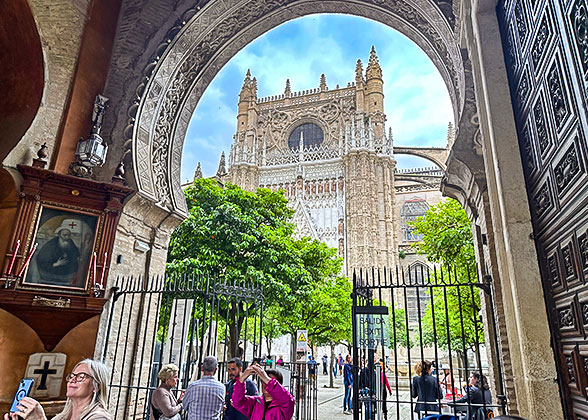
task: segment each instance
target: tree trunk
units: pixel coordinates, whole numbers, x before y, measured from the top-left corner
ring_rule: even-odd
[[[241,347],[239,349],[239,343],[240,335],[245,318],[245,314],[243,309],[243,305],[239,303],[239,315],[237,316],[237,302],[231,302],[229,312],[229,347],[228,351],[229,355],[229,358],[237,357],[241,357],[243,356]]]
[[[266,337],[266,343],[268,351],[268,356],[271,355],[272,341],[272,340],[271,336],[267,336],[269,337]]]
[[[333,369],[334,367],[333,363],[335,355],[335,345],[332,341],[330,344],[331,355],[330,359],[329,376],[330,379],[329,384],[330,389],[334,387]]]
[[[228,358],[236,357],[235,354],[235,350],[237,346],[237,330],[236,311],[236,307],[235,302],[231,302],[229,312],[229,335],[228,339],[229,343],[228,354],[229,354]]]

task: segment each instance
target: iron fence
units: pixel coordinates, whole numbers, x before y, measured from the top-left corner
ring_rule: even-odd
[[[149,419],[151,395],[158,385],[157,374],[162,364],[173,363],[179,367],[180,387],[185,389],[190,381],[201,378],[200,363],[206,355],[216,355],[219,362],[216,378],[222,382],[227,381],[227,361],[235,356],[248,360],[261,356],[263,317],[263,294],[261,288],[251,285],[231,283],[205,276],[191,275],[167,275],[148,279],[138,278],[120,278],[116,280],[108,312],[106,334],[103,340],[102,357],[112,368],[109,403],[110,411],[119,419]]]
[[[482,419],[505,413],[506,402],[501,364],[487,355],[500,354],[492,300],[492,289],[490,281],[480,282],[467,271],[426,266],[421,264],[406,269],[386,270],[362,270],[353,274],[352,314],[353,350],[353,418],[369,420],[394,418],[399,419],[419,418],[427,414],[447,413],[457,416]],[[430,374],[425,377],[417,371],[427,362],[432,362]],[[431,401],[423,400],[427,387],[436,397]],[[483,392],[483,380],[490,384],[490,390]]]

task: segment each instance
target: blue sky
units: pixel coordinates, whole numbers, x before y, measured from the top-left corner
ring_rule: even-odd
[[[355,62],[359,57],[366,66],[371,46],[375,46],[383,72],[387,127],[392,127],[395,144],[406,146],[445,146],[447,125],[453,118],[450,99],[445,85],[435,66],[419,47],[403,35],[387,26],[367,19],[345,15],[312,15],[287,22],[256,39],[231,59],[218,74],[203,95],[192,117],[185,140],[182,164],[182,181],[192,180],[197,161],[201,161],[204,176],[212,176],[216,171],[221,151],[228,153],[236,127],[237,100],[247,68],[258,80],[258,97],[283,94],[286,79],[290,79],[293,92],[318,87],[321,73],[325,73],[328,87],[333,90],[337,84],[345,86],[354,79]],[[433,166],[429,161],[414,157],[396,155],[399,168]]]

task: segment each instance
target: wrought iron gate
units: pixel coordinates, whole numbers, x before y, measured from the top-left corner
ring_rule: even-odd
[[[389,271],[361,271],[353,275],[353,367],[353,390],[352,405],[355,420],[407,419],[414,418],[419,397],[411,397],[411,389],[420,374],[414,370],[425,361],[433,362],[432,377],[443,395],[425,407],[429,414],[439,413],[482,412],[488,417],[505,413],[506,401],[504,390],[502,367],[496,360],[488,360],[487,355],[500,353],[496,331],[490,283],[481,283],[458,270],[432,269],[422,263],[403,270]],[[484,396],[481,405],[457,401],[468,392],[467,383],[471,375],[482,375],[490,385],[492,402]],[[485,308],[486,323],[479,318],[481,310]],[[392,392],[386,391],[388,383]]]
[[[529,202],[533,218],[534,235],[542,274],[542,280],[556,361],[559,382],[566,418],[588,418],[588,254],[588,200],[587,157],[588,147],[586,136],[588,127],[586,110],[588,85],[588,5],[585,0],[501,0],[497,7],[502,36]]]
[[[208,355],[217,355],[219,365],[216,378],[222,382],[227,381],[227,360],[236,355],[248,361],[261,355],[263,302],[262,290],[258,287],[229,283],[203,276],[183,275],[154,277],[145,282],[142,278],[117,279],[109,311],[107,333],[103,340],[103,358],[112,368],[109,403],[111,413],[118,419],[149,419],[151,394],[158,385],[157,374],[162,364],[173,363],[179,367],[180,387],[185,389],[190,381],[200,378],[199,362]]]

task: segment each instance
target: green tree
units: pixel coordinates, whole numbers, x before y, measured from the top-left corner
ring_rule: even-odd
[[[401,308],[390,308],[390,312],[388,316],[388,328],[390,347],[399,346],[409,349],[415,345],[414,341],[410,336],[410,331],[407,330],[406,323],[406,311]]]
[[[264,318],[263,333],[268,341],[286,332],[294,334],[297,329],[308,329],[312,342],[337,341],[350,334],[351,288],[349,281],[341,276],[342,259],[338,257],[337,250],[317,241],[306,238],[298,240],[293,238],[294,227],[290,220],[293,214],[283,194],[265,189],[258,189],[254,194],[231,184],[221,187],[216,181],[209,179],[199,179],[185,191],[190,216],[173,232],[168,255],[168,271],[174,273],[203,273],[232,282],[262,285],[264,293]],[[238,331],[242,331],[247,314],[244,305],[230,301],[227,308],[221,308],[222,313],[228,309],[229,318],[227,327],[230,353],[237,347]],[[248,336],[255,325],[247,323]],[[249,305],[251,313],[256,306]]]
[[[411,223],[416,233],[423,235],[422,240],[413,245],[419,253],[426,254],[429,261],[441,264],[446,267],[457,269],[460,276],[470,274],[474,277],[476,272],[475,255],[470,221],[461,205],[454,199],[448,199],[429,208],[424,217],[420,217]]]
[[[284,297],[298,294],[311,279],[311,274],[305,267],[303,261],[292,237],[294,227],[289,221],[293,214],[282,193],[259,188],[255,193],[245,191],[239,187],[231,184],[222,187],[213,179],[199,179],[185,191],[188,207],[188,218],[173,232],[168,253],[168,271],[174,273],[205,273],[232,282],[263,286],[265,303],[270,306]],[[229,311],[229,349],[234,350],[246,316],[245,305],[231,301]],[[256,309],[250,304],[250,312]]]
[[[283,330],[293,335],[300,329],[307,329],[310,341],[314,344],[326,344],[347,339],[350,335],[351,294],[352,288],[347,278],[341,276],[342,259],[337,256],[337,249],[329,247],[320,241],[303,238],[294,242],[294,246],[298,251],[301,259],[310,277],[309,281],[301,282],[298,289],[294,290],[292,294],[282,297],[279,304],[275,309],[278,321],[282,326]]]
[[[423,344],[432,344],[436,342],[439,347],[446,350],[450,348],[464,358],[466,350],[475,349],[475,343],[484,343],[483,327],[477,318],[480,307],[480,291],[475,287],[465,284],[477,281],[476,265],[471,224],[465,212],[458,202],[452,199],[447,199],[427,211],[424,217],[418,218],[412,223],[416,233],[423,234],[422,241],[414,245],[419,253],[426,254],[429,261],[440,264],[442,268],[437,273],[438,277],[443,273],[445,282],[451,282],[455,287],[439,288],[431,288],[433,304],[428,306],[422,319]]]

